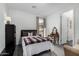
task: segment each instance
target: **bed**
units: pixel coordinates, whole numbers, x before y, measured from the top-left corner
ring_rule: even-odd
[[[36,35],[37,34],[37,30],[21,30],[21,40],[22,40],[23,56],[31,56],[35,54],[39,54],[40,52],[43,52],[43,51],[50,50],[52,52],[54,50],[54,47],[51,41],[48,40],[47,41],[43,41],[43,42],[39,41],[39,40],[43,39],[44,40],[45,38],[43,39],[43,37],[40,37],[40,39],[39,40],[37,40],[37,38],[39,38],[39,36]],[[35,40],[36,39],[36,41],[34,41],[34,42],[30,43],[30,41],[27,40],[31,40],[32,41],[33,39]],[[28,36],[28,33],[32,33],[33,35],[32,36]],[[26,42],[29,42],[26,44]],[[37,43],[36,41],[38,41]],[[31,39],[31,38],[33,38]],[[36,43],[35,42],[36,42]]]

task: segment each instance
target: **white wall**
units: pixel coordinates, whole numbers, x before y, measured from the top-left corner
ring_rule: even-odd
[[[8,13],[8,15],[12,17],[12,24],[15,24],[16,26],[16,43],[17,45],[20,39],[20,33],[22,29],[26,29],[24,30],[31,29],[36,29],[36,16],[23,11],[17,10],[16,9],[14,10],[10,9]]]
[[[0,54],[5,47],[5,28],[4,19],[5,14],[6,16],[6,12],[5,5],[4,4],[0,4]]]
[[[46,27],[47,35],[48,35],[52,32],[54,25],[56,27],[60,35],[60,14],[58,13],[54,13],[56,14],[53,14],[47,17],[46,23]]]
[[[77,6],[73,6],[75,7],[70,7],[60,10],[57,12],[48,16],[47,17],[47,22],[46,20],[47,24],[46,22],[47,26],[47,35],[51,33],[53,27],[56,26],[58,30],[59,34],[60,32],[60,17],[62,13],[69,10],[74,9],[74,15],[75,19],[74,17],[75,22],[74,20],[75,24],[75,42],[76,44],[78,39],[79,41],[79,7]]]
[[[58,32],[60,32],[60,16],[57,12],[56,14],[51,15],[47,17],[47,22],[46,20],[47,27],[46,25],[47,31],[47,35],[49,35],[51,33],[54,26],[58,29]]]
[[[75,41],[77,44],[77,40],[79,40],[79,8],[76,8],[75,13]]]
[[[47,31],[47,35],[51,33],[54,26],[58,29],[58,32],[60,32],[60,16],[57,12],[56,14],[51,15],[47,17],[46,25]]]

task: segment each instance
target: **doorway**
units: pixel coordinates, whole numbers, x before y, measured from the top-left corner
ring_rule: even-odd
[[[74,33],[75,35],[74,30],[75,30],[74,27],[74,10],[69,10],[69,11],[62,13],[61,19],[60,23],[61,21],[61,26],[60,30],[62,30],[61,33],[62,44],[68,43],[70,45],[74,45],[75,38],[74,40],[75,36]]]

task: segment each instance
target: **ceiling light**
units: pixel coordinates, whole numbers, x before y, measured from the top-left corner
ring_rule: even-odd
[[[36,6],[32,6],[32,8],[36,8]]]

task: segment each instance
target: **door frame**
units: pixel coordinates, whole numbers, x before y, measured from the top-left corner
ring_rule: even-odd
[[[62,17],[63,13],[67,12],[71,10],[73,10],[73,19],[74,25],[73,23],[74,27],[74,35],[73,46],[75,43],[75,9],[70,9],[66,11],[65,11],[60,14],[60,42],[62,45]],[[67,30],[67,41],[68,39],[68,28]],[[68,26],[68,20],[67,22],[67,28]]]

